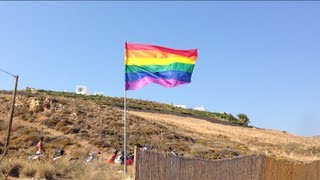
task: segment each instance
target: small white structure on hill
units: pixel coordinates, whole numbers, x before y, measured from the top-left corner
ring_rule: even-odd
[[[80,94],[87,95],[89,94],[88,89],[86,86],[76,86],[76,94]]]
[[[194,108],[193,107],[194,110],[203,111],[208,111],[202,106]]]
[[[185,105],[175,105],[173,106],[182,108],[187,109],[187,106]]]
[[[103,96],[105,94],[102,92],[94,92],[93,96],[94,95],[98,95]]]

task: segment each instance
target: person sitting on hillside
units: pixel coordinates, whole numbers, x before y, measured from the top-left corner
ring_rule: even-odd
[[[36,146],[37,146],[38,150],[37,152],[36,155],[37,153],[40,154],[44,153],[44,148],[43,143],[44,137],[41,137],[39,141]]]
[[[87,157],[86,161],[87,163],[91,162],[95,160],[97,160],[101,157],[98,156],[101,155],[102,149],[101,148],[99,149],[90,151]]]
[[[55,152],[54,156],[53,161],[55,161],[63,157],[64,154],[65,156],[65,151],[63,149],[59,149]]]
[[[29,158],[30,160],[34,160],[39,159],[39,158],[44,156],[44,151],[45,153],[43,144],[44,138],[45,137],[41,137],[39,141],[36,146],[38,150],[37,150],[35,154],[30,156]]]
[[[118,150],[115,150],[112,154],[107,160],[107,163],[114,163],[115,161],[116,155],[117,157]]]
[[[124,151],[122,150],[120,155],[116,158],[114,162],[117,163],[119,163],[123,165],[124,159]]]
[[[95,158],[96,160],[96,154],[92,152],[89,152],[88,156],[86,160],[87,163],[92,162]]]
[[[136,143],[137,148],[141,150],[142,151],[147,150],[148,149],[146,145],[142,145],[138,143],[137,145]]]
[[[127,156],[126,165],[128,166],[133,164],[134,160],[134,155],[131,154],[131,153]]]
[[[173,150],[173,148],[169,147],[170,154],[175,155],[173,156],[178,156],[178,153]]]

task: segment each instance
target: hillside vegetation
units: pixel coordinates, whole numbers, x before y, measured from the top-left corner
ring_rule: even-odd
[[[135,110],[146,111],[158,112],[166,114],[172,114],[196,117],[220,123],[232,124],[237,125],[247,125],[241,118],[237,118],[232,115],[228,113],[220,113],[216,112],[202,111],[177,107],[171,104],[165,104],[152,101],[141,100],[135,99],[127,98],[127,108]],[[85,100],[91,100],[101,105],[106,105],[112,107],[119,108],[123,109],[124,103],[123,98],[111,97],[107,96],[83,95],[67,92],[57,92],[53,91],[39,90],[39,92],[43,92],[46,94],[56,96],[79,98]]]
[[[217,113],[178,108],[171,105],[148,101],[132,99],[128,99],[127,135],[129,152],[133,153],[133,147],[137,144],[146,144],[161,152],[168,152],[169,148],[184,156],[205,159],[220,159],[253,154],[262,154],[290,161],[305,162],[320,160],[320,142],[318,138],[308,138],[292,135],[285,132],[248,127],[242,120],[225,113]],[[69,158],[79,158],[83,160],[89,152],[100,152],[99,157],[101,163],[116,149],[123,149],[123,98],[96,96],[77,95],[73,93],[66,93],[40,90],[36,94],[29,91],[20,91],[17,96],[13,128],[9,153],[9,157],[18,157],[24,159],[36,151],[35,145],[41,136],[45,136],[45,146],[47,155],[52,154],[56,148],[64,148]],[[3,149],[11,98],[11,92],[1,91],[0,96],[0,149]],[[66,178],[77,177],[76,170],[56,170],[53,175]],[[104,164],[96,164],[96,169],[114,169],[114,166],[110,167]],[[91,177],[99,176],[99,172],[95,172]],[[111,174],[116,179],[120,174]],[[122,168],[117,167],[115,172]]]

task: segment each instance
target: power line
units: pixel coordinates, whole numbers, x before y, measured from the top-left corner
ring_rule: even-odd
[[[16,77],[16,75],[14,75],[2,69],[0,69],[0,71],[1,71],[5,73],[14,77]]]

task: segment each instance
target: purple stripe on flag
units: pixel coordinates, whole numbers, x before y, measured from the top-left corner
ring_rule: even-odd
[[[190,83],[191,82],[186,82],[173,79],[161,79],[149,77],[145,77],[139,80],[125,83],[125,89],[128,90],[136,90],[141,88],[151,83],[155,83],[169,88],[175,87],[179,85],[186,84]]]

